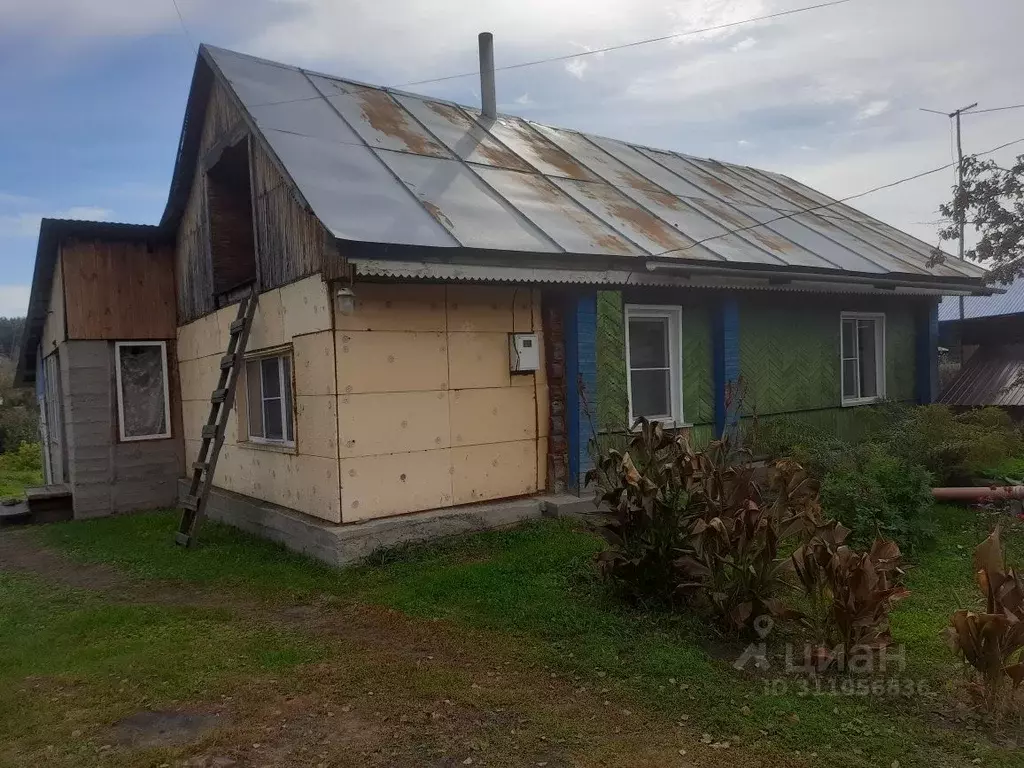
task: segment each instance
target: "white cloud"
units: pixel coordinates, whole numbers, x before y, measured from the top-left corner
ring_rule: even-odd
[[[880,116],[889,109],[891,103],[887,100],[875,100],[870,102],[857,112],[856,120],[865,120]]]
[[[747,37],[735,44],[729,49],[734,53],[742,52],[755,46],[757,42],[755,38],[751,37]]]
[[[26,314],[28,306],[30,294],[30,285],[0,285],[0,317],[20,317]]]
[[[41,218],[71,219],[95,221],[102,221],[109,220],[114,211],[94,206],[74,206],[65,210],[53,211],[44,213],[38,212],[22,212],[10,215],[0,215],[0,236],[13,237],[36,237],[39,232]]]
[[[578,79],[582,80],[585,72],[588,66],[588,60],[581,58],[573,59],[565,63],[565,70]]]

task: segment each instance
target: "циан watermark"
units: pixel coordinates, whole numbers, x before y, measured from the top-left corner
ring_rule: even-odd
[[[830,649],[808,643],[800,647],[790,642],[770,650],[767,640],[775,625],[770,616],[759,616],[753,623],[759,640],[748,645],[732,665],[736,669],[742,671],[752,668],[761,673],[776,671],[780,673],[778,677],[764,677],[764,695],[844,696],[909,697],[929,695],[928,683],[903,677],[907,667],[906,650],[902,645],[874,647],[862,644],[848,649],[841,645]]]

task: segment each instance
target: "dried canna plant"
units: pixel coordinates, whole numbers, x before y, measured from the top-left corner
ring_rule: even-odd
[[[990,710],[996,710],[1004,699],[1005,685],[1008,680],[1015,690],[1024,680],[1024,590],[1019,574],[1006,567],[1000,538],[999,526],[975,549],[973,558],[976,581],[985,597],[986,604],[984,613],[960,609],[951,616],[951,625],[943,632],[948,645],[976,670],[984,687],[986,707]]]
[[[901,552],[895,542],[877,538],[869,552],[858,552],[844,543],[850,531],[835,520],[819,526],[806,543],[793,553],[791,561],[798,583],[807,596],[810,606],[806,616],[818,642],[830,647],[840,647],[846,659],[858,651],[881,649],[890,643],[889,614],[893,604],[910,593],[902,586]]]

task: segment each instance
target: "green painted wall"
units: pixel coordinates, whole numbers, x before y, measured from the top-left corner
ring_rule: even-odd
[[[836,295],[740,293],[740,362],[745,395],[742,413],[765,424],[777,418],[794,419],[853,438],[864,408],[840,408],[840,311],[886,312],[886,386],[889,399],[915,400],[915,329],[913,300]],[[692,438],[696,445],[706,444],[713,436],[712,310],[715,294],[704,290],[631,290],[626,298],[629,303],[677,304],[683,307],[682,349],[684,418],[693,425]],[[602,433],[622,432],[628,419],[623,308],[624,299],[619,291],[598,292],[598,364],[597,423]]]

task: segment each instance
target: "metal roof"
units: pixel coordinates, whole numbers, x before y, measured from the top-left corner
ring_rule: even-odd
[[[1024,372],[1024,344],[1011,344],[992,347],[983,346],[968,360],[960,374],[940,395],[939,402],[950,405],[967,406],[1024,406],[1024,387],[1019,383]]]
[[[477,109],[324,75],[204,45],[200,54],[225,79],[310,208],[336,238],[354,242],[423,247],[635,259],[852,273],[871,279],[883,274],[974,283],[985,274],[979,267],[952,259],[935,267],[926,266],[933,247],[782,175],[543,125],[505,114],[486,120]],[[805,212],[823,204],[828,209]]]
[[[988,296],[968,296],[964,298],[964,319],[972,319],[1019,314],[1024,312],[1024,278],[1018,278],[1005,288],[1005,293]],[[939,307],[939,322],[959,321],[959,297],[945,297]],[[1005,286],[995,286],[1001,288]]]

